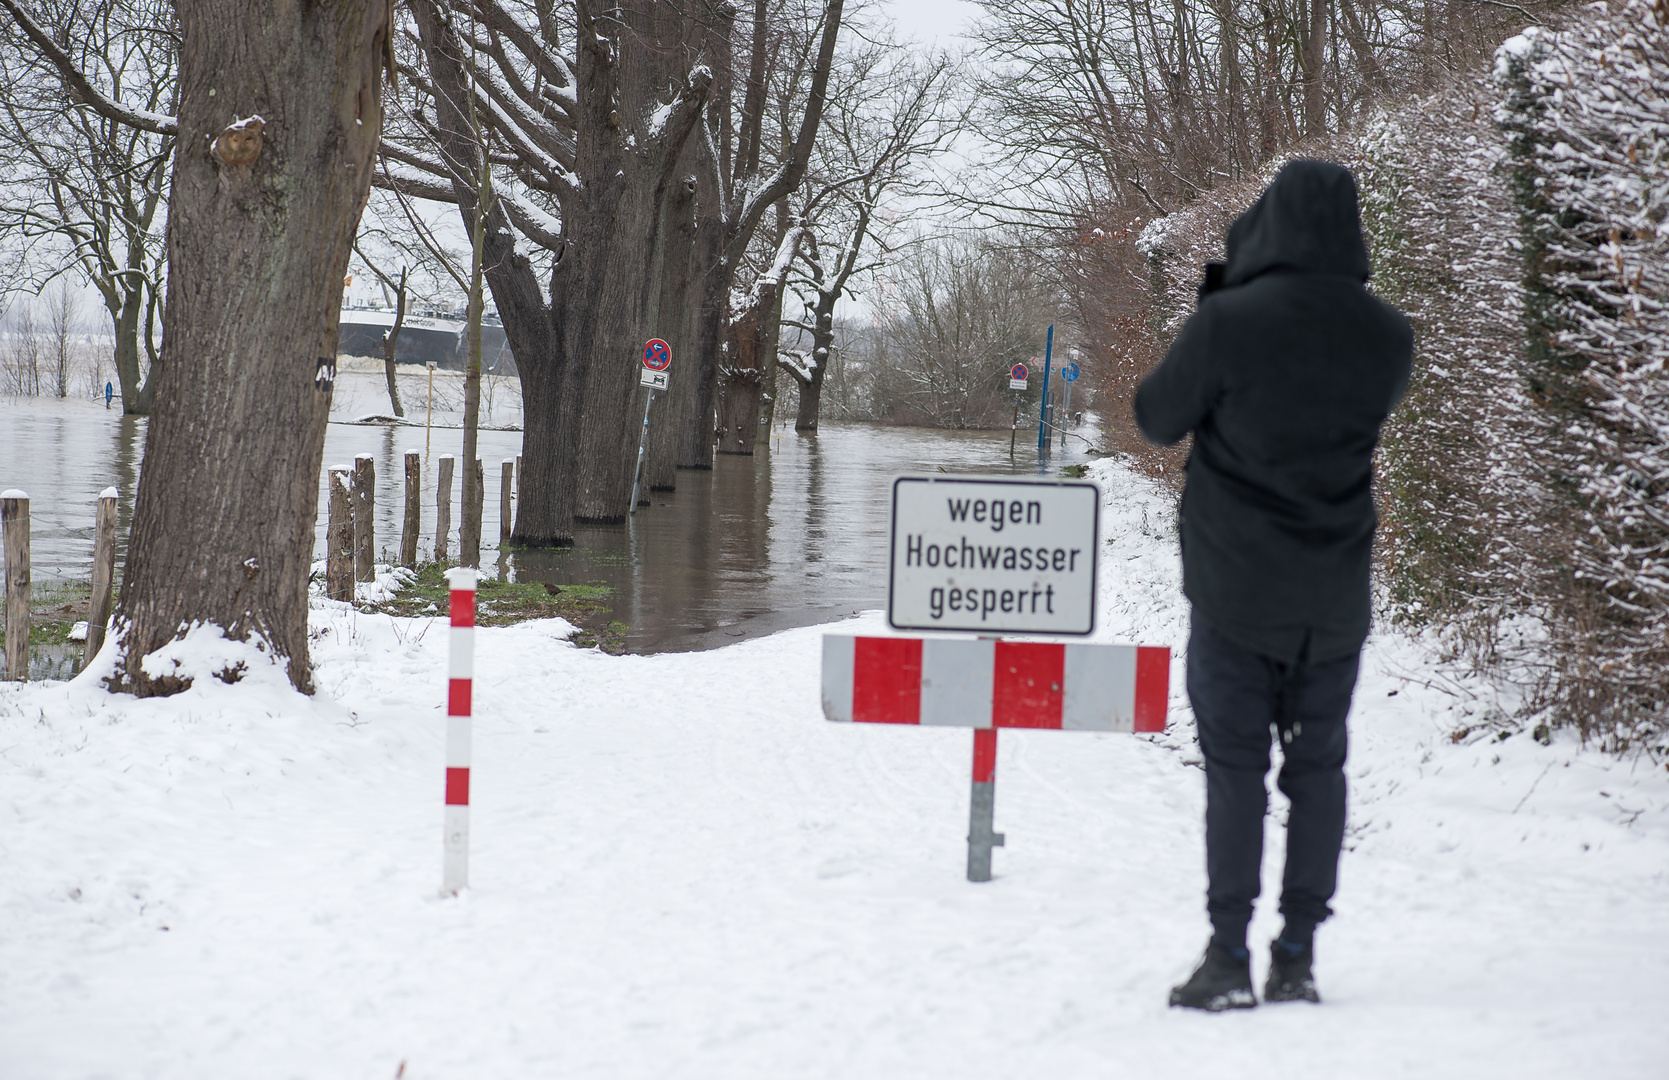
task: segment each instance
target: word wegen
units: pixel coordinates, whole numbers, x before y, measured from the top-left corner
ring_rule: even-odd
[[[1093,631],[1099,492],[1093,483],[977,477],[905,478],[895,481],[888,619],[895,628],[1086,634]]]

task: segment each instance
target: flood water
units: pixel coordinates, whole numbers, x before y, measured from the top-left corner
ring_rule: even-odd
[[[498,552],[499,462],[520,452],[521,432],[482,430],[478,442],[486,476],[482,568],[518,579],[610,586],[615,619],[627,625],[626,647],[640,653],[705,649],[789,627],[824,622],[885,604],[890,479],[902,473],[1047,473],[1087,460],[1083,439],[1039,462],[1034,421],[1029,436],[1023,426],[1012,463],[1009,431],[963,432],[832,423],[813,436],[777,427],[752,457],[720,455],[712,470],[679,470],[677,492],[655,492],[627,525],[579,527],[573,549]],[[113,484],[119,492],[119,543],[124,545],[142,456],[145,422],[87,402],[0,398],[0,488],[21,488],[31,497],[33,577],[38,582],[89,580],[97,492]],[[432,558],[437,457],[460,452],[462,433],[457,427],[331,422],[326,436],[325,465],[350,464],[356,455],[371,454],[377,473],[376,528],[381,561],[393,561],[403,513],[405,450],[423,453],[424,490],[420,558]],[[324,558],[326,488],[322,475],[315,559]],[[454,477],[451,554],[456,555],[461,477]]]

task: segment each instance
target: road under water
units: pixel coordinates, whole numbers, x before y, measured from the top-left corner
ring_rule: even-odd
[[[679,470],[675,492],[655,492],[626,525],[579,526],[573,548],[531,551],[498,550],[499,463],[520,453],[520,431],[481,430],[478,453],[485,463],[483,568],[521,580],[609,586],[614,619],[627,625],[626,647],[640,653],[706,649],[793,626],[819,623],[885,604],[890,480],[904,473],[1058,474],[1060,467],[1087,460],[1087,440],[1075,436],[1040,461],[1034,424],[1021,429],[1012,461],[1009,431],[972,432],[835,423],[807,436],[777,427],[751,457],[718,455],[712,470]],[[100,489],[115,485],[119,494],[119,545],[125,545],[135,484],[142,464],[145,422],[83,401],[0,398],[0,488],[21,488],[31,496],[33,578],[42,585],[90,580],[95,502]],[[438,456],[461,449],[462,431],[454,427],[332,421],[326,436],[325,463],[347,465],[359,454],[371,454],[377,472],[376,541],[383,561],[393,561],[403,513],[405,451],[422,454],[424,497],[419,557],[432,557]],[[322,475],[315,559],[324,558],[326,490]],[[456,557],[461,477],[453,479],[451,553]]]

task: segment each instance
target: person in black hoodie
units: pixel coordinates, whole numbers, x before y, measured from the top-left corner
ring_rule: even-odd
[[[1413,338],[1407,319],[1365,290],[1370,270],[1359,222],[1355,183],[1348,170],[1329,163],[1300,159],[1289,164],[1228,232],[1225,265],[1208,267],[1198,305],[1159,367],[1136,390],[1133,413],[1145,438],[1168,445],[1194,434],[1179,514],[1185,591],[1192,608],[1186,683],[1196,718],[1206,775],[1207,908],[1214,932],[1198,970],[1171,993],[1170,1004],[1212,1010],[1255,1006],[1246,935],[1259,885],[1272,728],[1284,752],[1277,783],[1291,801],[1280,908],[1285,925],[1272,945],[1265,1000],[1318,1000],[1312,969],[1314,930],[1330,913],[1345,819],[1346,720],[1370,617],[1370,555],[1377,520],[1371,493],[1372,459],[1381,425],[1408,386]]]

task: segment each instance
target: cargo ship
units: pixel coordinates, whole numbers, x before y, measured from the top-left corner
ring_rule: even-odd
[[[408,311],[402,324],[396,350],[396,363],[424,365],[432,362],[441,369],[464,370],[468,359],[467,323],[460,314],[431,309]],[[395,323],[395,310],[382,306],[352,306],[341,309],[338,352],[347,355],[383,358],[383,341]],[[485,374],[514,375],[517,371],[501,322],[496,314],[487,313],[482,320],[482,363]]]

